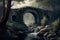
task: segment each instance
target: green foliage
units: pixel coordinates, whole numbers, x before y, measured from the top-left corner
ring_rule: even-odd
[[[56,5],[60,4],[60,0],[35,0],[38,2],[42,3],[44,5],[48,5],[54,7]]]
[[[59,18],[53,22],[53,25],[58,26],[59,20]]]
[[[45,25],[47,21],[47,17],[46,19],[45,15],[41,21],[41,25]]]
[[[14,24],[10,22],[7,22],[6,25],[11,26]]]
[[[53,31],[55,31],[58,27],[58,26],[60,19],[59,18],[57,19],[52,23],[53,27]]]

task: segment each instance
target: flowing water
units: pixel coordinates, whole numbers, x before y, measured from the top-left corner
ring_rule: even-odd
[[[34,33],[29,33],[25,39],[26,40],[37,40],[37,33],[33,32]]]

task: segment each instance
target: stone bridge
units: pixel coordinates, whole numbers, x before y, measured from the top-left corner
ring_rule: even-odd
[[[38,25],[41,25],[41,19],[43,19],[44,16],[50,21],[54,13],[53,11],[45,10],[43,9],[34,8],[34,7],[24,7],[25,8],[15,9],[12,11],[13,12],[13,15],[11,16],[13,18],[10,20],[15,21],[21,23],[21,24],[24,24],[24,20],[23,20],[23,17],[26,13],[31,13],[34,17],[36,19],[34,20],[35,21],[34,24],[38,24]],[[28,20],[27,18],[26,20]],[[14,11],[14,12],[13,11]],[[12,13],[11,13],[12,14]],[[50,16],[51,16],[51,17]],[[31,18],[32,18],[32,17]],[[30,20],[31,21],[31,20]]]
[[[45,17],[49,20],[47,21],[51,21],[49,22],[51,23],[55,20],[59,18],[60,18],[59,14],[60,16],[60,12],[58,11],[54,11],[41,9],[32,7],[23,7],[25,8],[15,9],[11,9],[10,15],[9,16],[9,20],[7,21],[13,22],[17,22],[23,24],[24,24],[24,22],[23,18],[26,13],[29,13],[33,15],[34,17],[34,22],[35,20],[34,24],[42,25],[41,24],[41,18],[42,20],[44,16]],[[0,15],[1,16],[2,11],[0,11],[1,12]],[[0,9],[2,8],[1,6]],[[26,20],[28,20],[27,18]],[[49,24],[48,22],[47,24]],[[32,18],[32,17],[31,16],[31,18]],[[30,19],[30,21],[31,21],[31,20]]]

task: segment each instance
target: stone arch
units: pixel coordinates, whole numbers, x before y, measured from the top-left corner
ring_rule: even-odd
[[[31,13],[35,18],[35,23],[33,24],[39,24],[39,12],[37,11],[38,10],[31,7],[28,7],[20,9],[18,15],[20,15],[20,23],[24,24],[23,19],[24,14],[27,12]]]

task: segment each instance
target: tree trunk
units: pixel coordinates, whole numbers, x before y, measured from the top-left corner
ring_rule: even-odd
[[[3,5],[2,6],[2,17],[0,18],[2,18],[0,22],[0,27],[4,26],[2,24],[4,23],[2,23],[5,18],[5,0],[2,0]]]
[[[5,13],[5,0],[3,0],[3,6],[2,10],[3,8],[2,13],[2,18],[0,22],[0,39],[3,40],[7,40],[9,36],[8,35],[7,31],[5,30],[7,30],[6,27],[7,29],[6,25],[9,15],[11,4],[11,0],[7,0],[7,11]]]
[[[6,23],[8,19],[10,10],[11,4],[11,0],[7,0],[7,11],[5,13],[5,0],[3,0],[3,7],[2,14],[2,18],[0,22],[0,27],[5,28],[6,27]]]

